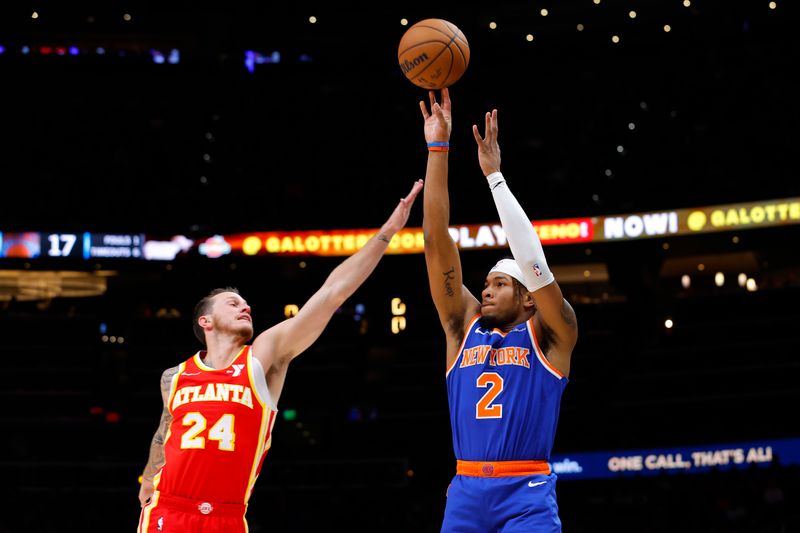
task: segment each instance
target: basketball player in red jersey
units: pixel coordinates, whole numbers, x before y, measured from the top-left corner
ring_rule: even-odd
[[[502,175],[496,109],[485,115],[485,137],[473,126],[480,166],[486,178],[514,259],[502,259],[489,270],[479,301],[463,284],[458,248],[449,234],[448,153],[452,122],[449,89],[441,90],[442,102],[437,103],[434,92],[430,92],[430,112],[424,101],[420,103],[429,150],[423,210],[426,260],[430,289],[446,338],[446,381],[457,473],[449,487],[441,532],[481,533],[488,531],[554,533],[562,531],[555,495],[555,475],[548,464],[557,425],[561,396],[569,375],[571,355],[577,339],[577,324],[574,311],[565,299],[547,264],[540,241],[528,217],[511,192]]]
[[[142,508],[138,532],[211,533],[242,533],[248,531],[245,515],[248,500],[271,442],[271,434],[289,363],[318,338],[336,310],[350,297],[376,267],[394,234],[404,227],[415,199],[424,184],[418,180],[407,197],[403,198],[378,233],[357,252],[334,269],[320,289],[304,304],[295,317],[283,321],[261,333],[248,345],[254,333],[250,306],[234,288],[216,289],[196,305],[194,316],[195,334],[207,347],[178,366],[164,371],[161,380],[161,391],[164,404],[160,424],[154,436],[139,495]]]

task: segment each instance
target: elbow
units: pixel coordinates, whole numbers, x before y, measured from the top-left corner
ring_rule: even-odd
[[[335,310],[342,306],[351,295],[353,291],[344,283],[332,283],[323,287],[321,295],[326,307]]]
[[[438,228],[433,228],[428,224],[423,224],[422,231],[423,229],[423,243],[426,248],[433,246],[436,246],[443,242],[444,235],[450,236],[446,225],[444,225],[444,230],[442,231]]]
[[[428,213],[423,216],[422,226],[423,234],[426,240],[430,239],[434,235],[445,233],[449,233],[449,213],[445,211],[444,212]]]
[[[430,218],[425,216],[423,218],[422,224],[422,228],[424,239],[427,241],[429,237],[431,231],[431,227]]]
[[[431,240],[430,232],[430,228],[425,224],[423,222],[423,228],[422,226],[423,232],[423,240],[424,244],[428,244]]]

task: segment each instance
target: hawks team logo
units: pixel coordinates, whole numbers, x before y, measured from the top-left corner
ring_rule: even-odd
[[[209,503],[208,502],[204,502],[198,505],[198,509],[202,514],[206,515],[210,514],[213,510],[213,506]]]

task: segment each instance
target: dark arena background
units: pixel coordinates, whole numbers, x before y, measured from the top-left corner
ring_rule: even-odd
[[[216,286],[237,286],[251,306],[258,331],[289,316],[322,284],[328,273],[377,228],[425,170],[426,152],[418,103],[427,93],[406,80],[397,64],[397,45],[407,26],[427,17],[456,23],[470,41],[471,59],[466,74],[451,88],[454,127],[450,155],[451,225],[459,246],[466,285],[478,294],[490,265],[509,252],[496,232],[497,213],[480,169],[470,127],[498,108],[504,175],[539,231],[549,263],[578,316],[579,330],[552,458],[558,481],[559,508],[565,532],[800,532],[800,176],[798,166],[797,6],[789,0],[519,1],[493,2],[229,2],[5,2],[0,9],[0,80],[4,102],[0,132],[0,348],[3,358],[0,532],[133,532],[137,525],[139,479],[161,411],[160,374],[200,349],[190,326],[193,304]],[[439,532],[448,484],[455,470],[444,376],[445,341],[429,292],[421,246],[422,199],[414,207],[409,223],[371,277],[341,308],[318,341],[289,370],[270,451],[249,503],[251,532],[361,531]]]

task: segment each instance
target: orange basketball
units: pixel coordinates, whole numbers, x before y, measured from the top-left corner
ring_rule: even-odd
[[[427,90],[436,90],[448,87],[460,79],[465,72],[469,62],[470,52],[468,43],[463,33],[452,23],[442,19],[433,18],[420,21],[409,27],[401,38],[398,50],[398,61],[403,74],[414,84]]]

